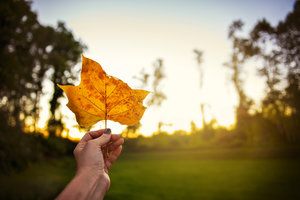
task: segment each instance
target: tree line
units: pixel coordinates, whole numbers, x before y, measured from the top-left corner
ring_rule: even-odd
[[[62,22],[58,22],[56,26],[46,26],[39,23],[37,16],[31,9],[31,2],[20,0],[3,0],[0,4],[0,22],[1,26],[0,35],[0,58],[2,61],[0,64],[0,94],[1,126],[8,126],[23,130],[30,125],[36,132],[36,124],[38,120],[41,108],[39,103],[44,92],[44,87],[43,83],[47,80],[52,83],[52,94],[49,101],[51,115],[47,122],[50,135],[54,135],[56,131],[63,128],[58,108],[59,106],[58,99],[62,96],[62,92],[56,85],[56,83],[66,84],[72,82],[75,78],[74,65],[78,62],[83,51],[86,47],[80,40],[76,39],[71,31]]]
[[[0,169],[12,165],[24,165],[14,163],[21,158],[25,160],[40,151],[47,155],[52,155],[61,152],[69,152],[72,146],[63,141],[52,139],[60,135],[65,128],[63,123],[59,100],[62,96],[62,92],[55,83],[67,84],[74,83],[79,72],[73,67],[79,62],[81,54],[87,47],[80,39],[76,38],[63,22],[59,22],[54,26],[43,25],[38,20],[37,14],[31,10],[31,2],[23,0],[1,0],[0,5],[0,123]],[[293,10],[281,21],[276,25],[272,26],[266,19],[259,20],[248,33],[243,32],[244,23],[240,20],[234,21],[230,26],[228,32],[228,38],[233,46],[230,57],[224,65],[230,74],[232,83],[238,96],[238,104],[236,108],[236,124],[234,130],[227,130],[221,127],[215,128],[215,120],[207,122],[204,117],[206,104],[200,103],[203,128],[198,128],[192,121],[190,132],[179,130],[172,136],[167,136],[162,127],[168,124],[160,122],[154,137],[146,141],[141,136],[134,140],[128,142],[128,146],[149,146],[158,147],[162,142],[166,146],[190,146],[194,148],[209,144],[235,144],[233,145],[276,143],[294,144],[300,142],[300,1],[295,1]],[[164,63],[162,59],[157,59],[150,71],[143,70],[136,78],[141,81],[141,87],[151,88],[153,94],[147,103],[151,106],[160,106],[167,98],[160,85],[166,76],[164,72]],[[265,82],[265,94],[259,107],[255,107],[253,101],[246,93],[242,76],[243,71],[249,62]],[[40,102],[45,93],[45,82],[50,83],[52,93],[49,98],[50,116],[47,120],[47,131],[49,135],[49,140],[43,137],[30,135],[24,136],[23,132],[30,127],[30,132],[38,132],[37,125],[38,119],[46,116],[41,116]],[[194,50],[200,74],[200,89],[202,89],[204,72],[202,65],[203,51]],[[140,124],[126,127],[124,135],[134,134],[138,136]],[[25,151],[11,149],[13,146],[28,149]],[[35,156],[33,160],[39,158]]]
[[[242,31],[244,23],[240,20],[234,21],[229,28],[228,37],[232,44],[232,51],[230,59],[225,65],[231,72],[231,79],[238,95],[239,102],[236,111],[236,119],[237,121],[236,130],[244,134],[249,138],[262,137],[276,137],[282,141],[288,143],[292,143],[299,142],[300,138],[300,2],[296,1],[294,5],[293,11],[287,14],[284,20],[280,21],[277,25],[273,26],[265,19],[259,20],[245,37],[238,34]],[[253,100],[248,97],[243,89],[244,81],[240,78],[246,63],[251,61],[256,64],[251,64],[256,70],[260,77],[262,77],[265,83],[265,94],[262,100],[260,108],[255,110],[253,115],[249,114],[253,106]],[[247,135],[247,128],[257,126],[256,133],[250,133],[253,135]]]
[[[236,124],[232,130],[228,130],[222,126],[217,128],[217,122],[215,118],[209,121],[205,120],[205,110],[207,106],[204,102],[200,102],[200,107],[202,126],[200,129],[192,120],[190,131],[178,130],[169,137],[167,133],[160,129],[162,122],[159,123],[151,144],[151,139],[145,139],[141,136],[131,143],[133,146],[140,149],[149,147],[158,149],[161,145],[165,148],[172,148],[176,142],[176,147],[181,146],[187,148],[191,147],[216,146],[236,146],[253,145],[257,146],[284,144],[292,145],[300,143],[300,1],[295,1],[293,9],[287,16],[276,25],[272,26],[266,19],[259,20],[247,34],[243,30],[244,24],[242,20],[236,20],[228,27],[228,38],[232,45],[231,54],[228,60],[224,65],[230,74],[230,80],[237,94],[238,102],[235,111]],[[255,69],[257,73],[264,81],[265,85],[263,98],[259,105],[255,105],[254,100],[250,98],[244,88],[245,81],[243,75],[246,67],[251,67]],[[194,51],[199,72],[200,90],[202,90],[205,71],[202,65],[203,61],[203,51],[196,49]]]

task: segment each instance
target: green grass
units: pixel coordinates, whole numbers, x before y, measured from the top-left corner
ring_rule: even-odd
[[[264,159],[247,159],[237,158],[233,159],[225,158],[227,159],[218,158],[214,159],[202,158],[202,154],[184,152],[174,152],[172,153],[155,153],[139,154],[124,156],[121,161],[112,171],[112,186],[107,199],[168,199],[172,200],[181,199],[300,199],[300,160]]]
[[[74,174],[75,168],[75,164],[73,158],[65,157],[65,158],[53,160],[46,160],[39,163],[36,163],[30,166],[26,170],[22,172],[4,176],[2,174],[0,177],[0,199],[54,199],[56,196],[68,182]]]
[[[178,152],[125,153],[113,168],[110,174],[112,183],[110,190],[106,197],[107,200],[130,199],[148,200],[153,199],[168,199],[172,200],[181,199],[281,199],[300,199],[300,159],[259,158],[259,156],[242,156],[246,154],[233,151],[229,153],[225,151],[207,152],[178,151]],[[7,197],[2,199],[23,199],[51,199],[60,191],[73,175],[74,171],[74,163],[72,158],[62,158],[64,159],[47,161],[33,165],[27,170],[21,173],[9,176],[0,179],[2,197]]]

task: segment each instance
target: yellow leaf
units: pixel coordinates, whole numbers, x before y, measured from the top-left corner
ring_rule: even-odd
[[[105,125],[107,120],[111,120],[122,124],[129,125],[137,124],[143,115],[146,108],[143,105],[144,98],[148,95],[149,91],[131,89],[127,84],[115,77],[107,75],[105,71],[102,68],[100,64],[86,57],[82,56],[82,62],[81,81],[78,86],[64,85],[58,85],[66,94],[69,101],[67,105],[75,114],[78,124],[82,127],[89,127],[101,120],[105,120]]]

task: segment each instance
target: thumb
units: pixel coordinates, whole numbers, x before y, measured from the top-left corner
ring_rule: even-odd
[[[105,129],[104,132],[105,133],[101,136],[95,139],[94,140],[96,144],[97,142],[97,145],[102,146],[109,142],[111,138],[111,129]]]

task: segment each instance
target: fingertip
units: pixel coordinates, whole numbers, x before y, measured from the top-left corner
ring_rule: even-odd
[[[121,145],[117,147],[114,151],[117,156],[119,156],[122,151],[123,147],[123,145]]]
[[[101,130],[90,131],[89,133],[92,138],[95,139],[99,137],[103,134],[105,129],[99,129]]]
[[[121,145],[116,149],[114,150],[114,154],[116,157],[116,159],[119,157],[123,149],[123,146]]]
[[[101,137],[109,139],[107,138],[109,138],[110,141],[112,135],[110,134],[102,134],[102,136]]]
[[[115,141],[119,139],[119,138],[123,138],[121,136],[121,134],[112,134],[112,140]]]
[[[120,149],[119,152],[121,153],[123,149],[123,145],[120,145],[119,148]]]
[[[123,145],[124,143],[124,138],[119,138],[118,140],[114,141],[114,145],[117,146]]]
[[[99,145],[102,146],[108,143],[109,143],[109,142],[111,138],[111,134],[102,134],[101,137],[99,137],[93,140],[94,141]]]

